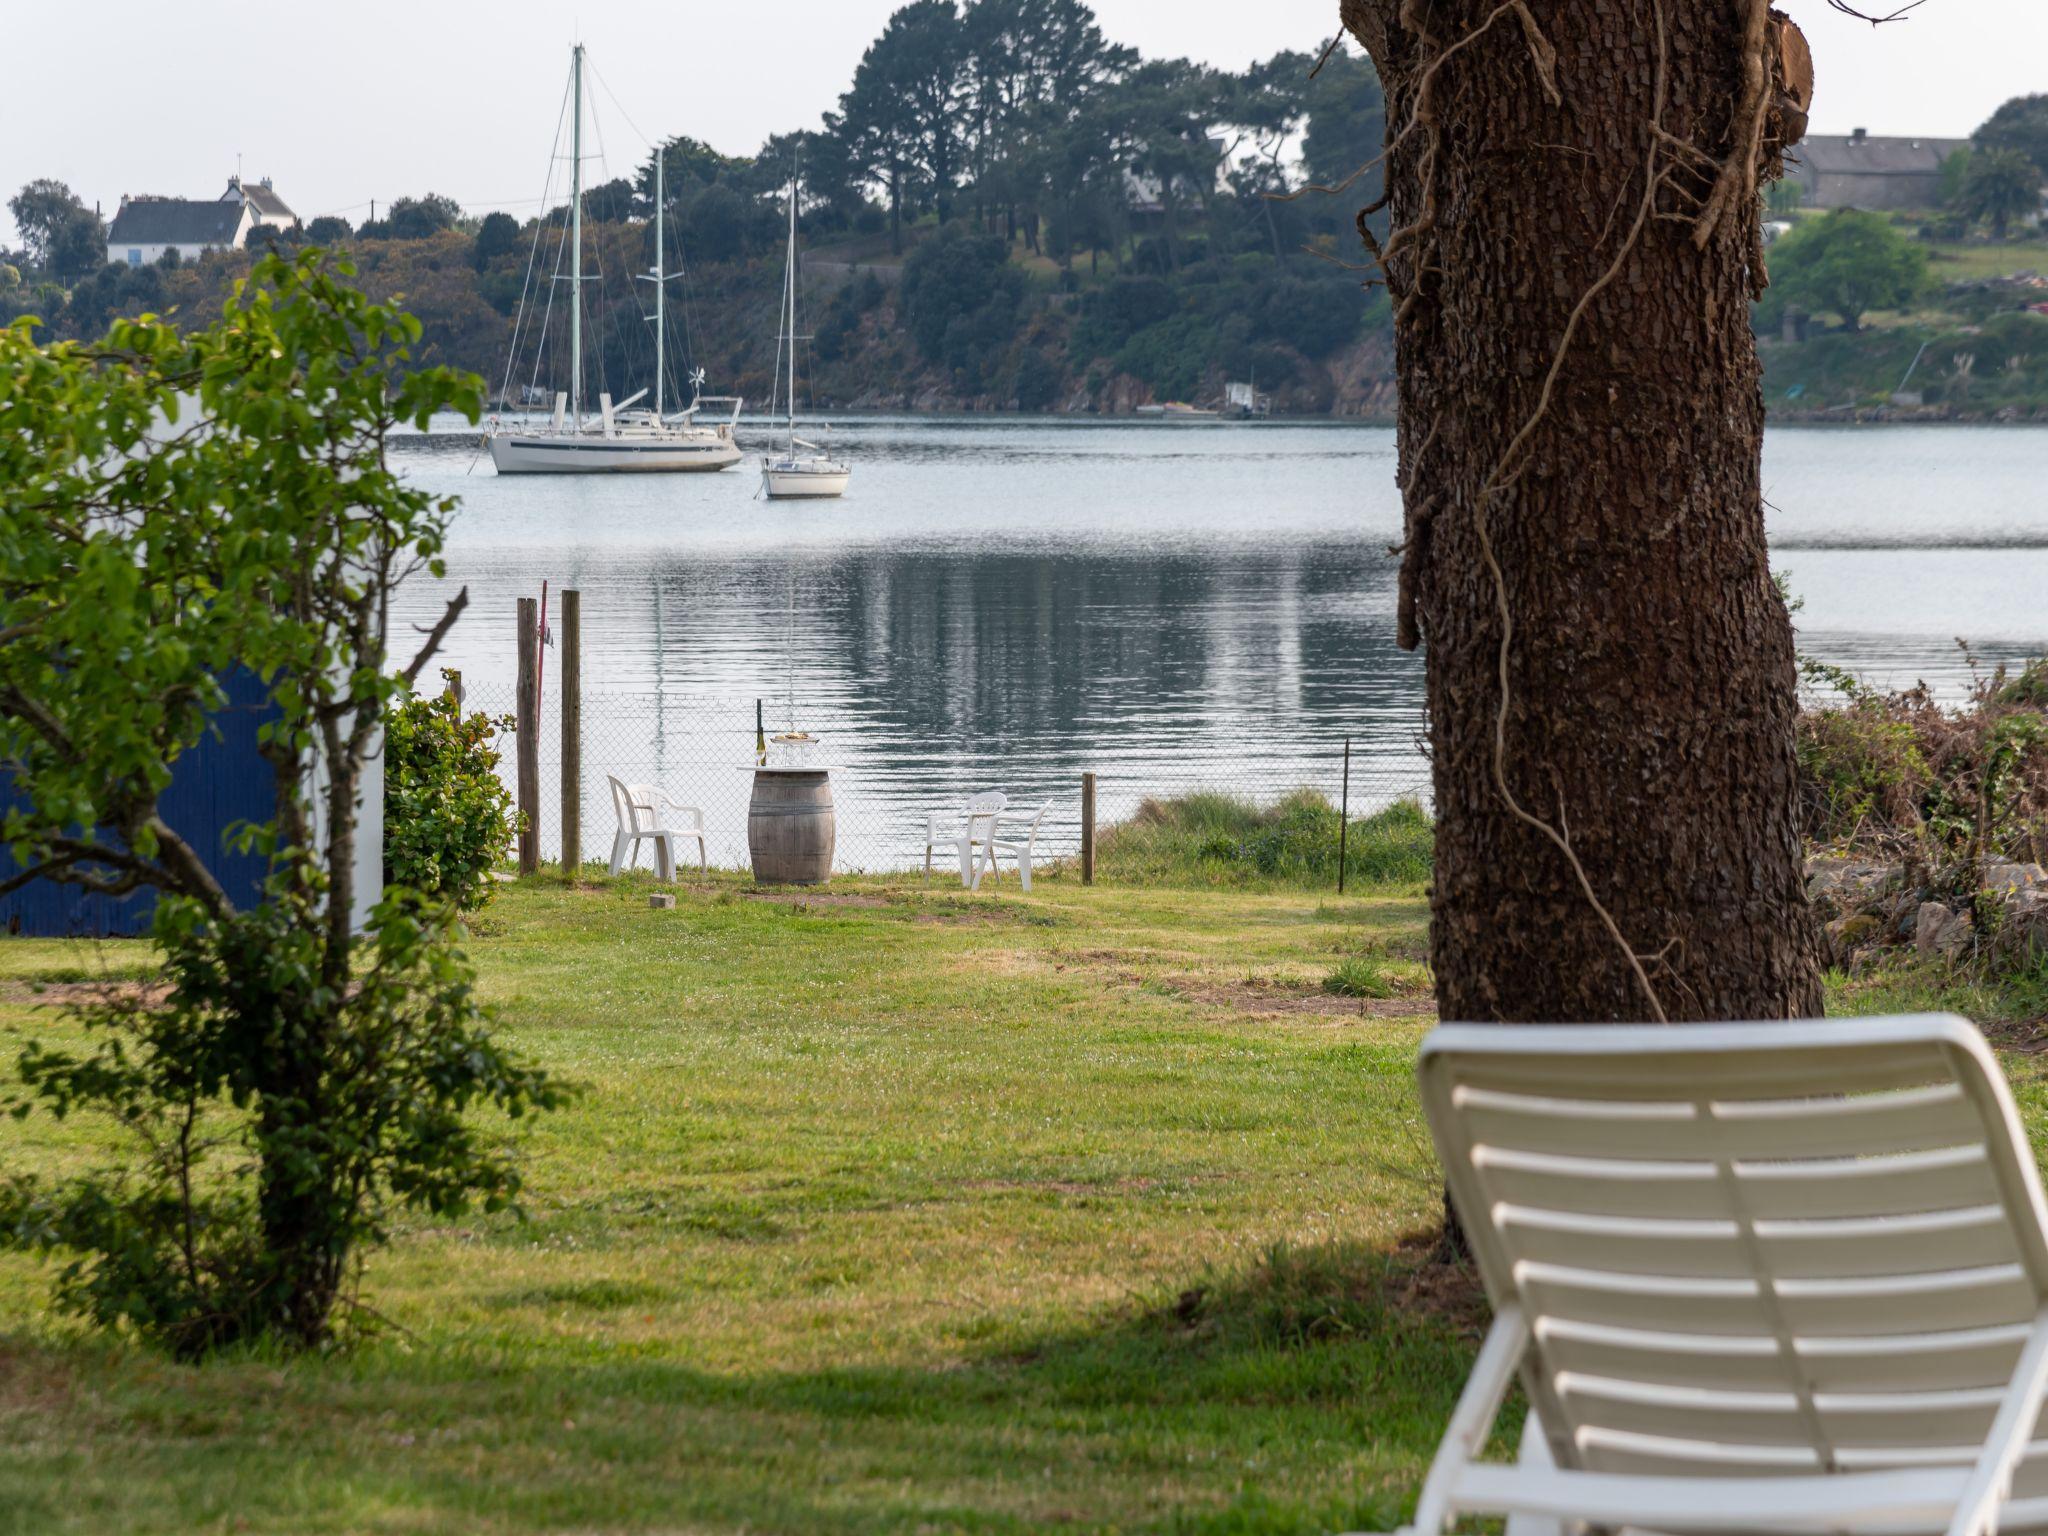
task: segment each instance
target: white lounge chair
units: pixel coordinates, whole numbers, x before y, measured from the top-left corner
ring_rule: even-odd
[[[925,877],[928,882],[932,872],[933,851],[940,846],[956,849],[963,887],[978,888],[979,874],[975,868],[977,848],[985,853],[995,829],[996,815],[1008,806],[1008,797],[1003,791],[986,791],[973,796],[959,810],[932,812],[928,819],[925,853]]]
[[[699,848],[700,876],[708,873],[708,859],[702,810],[678,803],[657,786],[645,784],[629,785],[607,774],[618,822],[609,868],[613,876],[637,862],[638,846],[642,841],[653,842],[657,878],[672,883],[676,878],[675,842],[695,840]],[[674,811],[684,818],[683,826],[666,826],[663,811]]]
[[[1022,890],[1028,893],[1031,888],[1033,854],[1039,829],[1050,807],[1048,803],[1034,809],[1020,808],[998,817],[987,845],[987,874],[1000,880],[999,855],[1008,855],[1017,862]]]
[[[1435,1534],[1461,1515],[1505,1515],[1514,1536],[1591,1527],[1648,1531],[1978,1536],[2048,1528],[2048,1441],[2035,1438],[2048,1372],[2048,1216],[2026,1136],[1999,1068],[1976,1028],[1956,1017],[1921,1017],[1669,1027],[1441,1026],[1423,1044],[1419,1073],[1424,1108],[1496,1317],[1421,1492],[1412,1529]],[[1519,1375],[1531,1407],[1518,1465],[1479,1462],[1505,1391]]]

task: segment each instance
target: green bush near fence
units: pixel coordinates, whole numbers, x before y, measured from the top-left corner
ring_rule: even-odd
[[[509,856],[518,823],[511,794],[499,776],[497,740],[514,730],[512,717],[463,712],[450,691],[431,695],[405,695],[393,704],[386,719],[386,764],[383,856],[386,880],[451,902],[468,912],[486,905],[492,892],[491,871]]]
[[[1320,792],[1303,788],[1269,805],[1221,793],[1199,792],[1164,800],[1146,799],[1131,819],[1105,830],[1098,842],[1098,867],[1101,878],[1123,882],[1197,885],[1336,885],[1341,823],[1338,809]],[[1426,883],[1432,870],[1433,823],[1417,801],[1404,799],[1351,823],[1342,843],[1347,884],[1412,887]]]

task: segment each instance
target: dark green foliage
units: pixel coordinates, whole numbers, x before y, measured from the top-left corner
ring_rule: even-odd
[[[1354,340],[1372,310],[1385,311],[1384,293],[1364,294],[1358,280],[1332,268],[1313,276],[1275,276],[1263,284],[1257,312],[1255,337],[1288,347],[1312,359],[1322,359]]]
[[[158,266],[131,267],[123,263],[106,263],[91,276],[75,283],[63,311],[63,323],[68,330],[79,333],[95,332],[105,328],[116,317],[158,311],[164,307],[163,269]]]
[[[2042,173],[2027,155],[2015,149],[1993,148],[1972,154],[1963,175],[1956,206],[1969,218],[1990,224],[1995,238],[2005,239],[2011,223],[2041,209]]]
[[[747,248],[749,206],[746,200],[728,184],[714,183],[700,188],[689,197],[684,215],[684,225],[689,235],[689,247],[699,259],[716,262],[732,260],[743,254]]]
[[[1357,210],[1378,200],[1384,181],[1377,163],[1386,137],[1384,95],[1371,61],[1343,45],[1326,60],[1318,75],[1302,87],[1306,124],[1301,146],[1310,185],[1343,190],[1307,193],[1298,201],[1304,217],[1346,255],[1359,248],[1353,221]]]
[[[1139,331],[1114,354],[1115,368],[1147,382],[1161,399],[1185,400],[1200,393],[1205,374],[1220,352],[1220,335],[1214,322],[1202,314],[1183,313]]]
[[[1972,137],[1981,149],[2016,151],[2026,156],[2040,174],[2048,177],[2048,93],[2011,98],[2001,105]]]
[[[308,243],[308,237],[303,227],[295,225],[283,228],[264,224],[252,225],[244,239],[244,249],[256,252],[275,250],[291,251]]]
[[[50,1183],[22,1176],[0,1185],[0,1246],[64,1255],[54,1288],[57,1307],[104,1329],[128,1333],[187,1358],[251,1339],[306,1336],[309,1307],[318,1307],[321,1337],[328,1309],[344,1296],[361,1249],[383,1242],[394,1208],[446,1214],[506,1208],[521,1188],[518,1170],[472,1114],[485,1107],[514,1116],[560,1103],[562,1092],[492,1042],[469,963],[452,944],[453,913],[401,890],[377,909],[353,983],[340,999],[323,999],[317,916],[286,895],[244,914],[211,919],[192,902],[165,902],[155,928],[169,990],[160,1003],[125,990],[78,1010],[97,1042],[79,1053],[30,1043],[21,1055],[19,1115],[36,1103],[61,1118],[76,1112],[108,1117],[121,1131],[133,1160]]]
[[[352,233],[351,227],[346,219],[338,216],[328,215],[315,218],[305,224],[305,233],[309,243],[322,246],[333,246],[349,239]]]
[[[954,227],[919,245],[905,263],[899,300],[905,326],[926,358],[980,380],[1013,339],[1024,285],[1022,272],[1009,262],[1000,238],[973,235]]]
[[[814,354],[818,360],[829,363],[844,355],[864,316],[882,303],[887,291],[873,272],[867,272],[857,281],[844,284],[834,293],[816,330],[814,340]]]
[[[633,183],[625,178],[617,178],[596,187],[586,189],[583,194],[584,219],[595,222],[621,222],[633,216],[636,202]]]
[[[1090,291],[1084,298],[1080,321],[1075,334],[1076,345],[1107,356],[1143,329],[1171,318],[1179,309],[1178,297],[1172,285],[1157,276],[1118,277]]]
[[[50,271],[59,278],[74,278],[94,270],[106,261],[108,247],[106,227],[95,215],[88,214],[85,218],[72,221],[60,231],[53,246],[50,261]]]
[[[485,216],[479,225],[473,251],[474,265],[481,271],[495,261],[518,250],[522,243],[519,223],[503,211],[493,211]]]
[[[1307,263],[1284,266],[1261,255],[1243,255],[1226,262],[1188,259],[1201,247],[1189,245],[1176,277],[1136,276],[1114,279],[1087,294],[1072,338],[1075,355],[1110,357],[1118,370],[1145,380],[1163,398],[1188,398],[1198,394],[1209,369],[1255,374],[1273,384],[1295,371],[1294,353],[1319,360],[1353,341],[1369,319],[1385,321],[1384,296],[1362,293],[1355,278]]]
[[[427,239],[453,228],[461,217],[460,206],[453,199],[437,194],[430,193],[418,198],[399,198],[392,205],[384,224],[390,238],[404,240]]]
[[[1020,354],[1016,373],[1015,394],[1017,409],[1027,412],[1043,412],[1058,400],[1061,382],[1060,370],[1040,351],[1034,348],[1028,348]]]
[[[387,718],[384,841],[385,880],[454,904],[460,910],[473,911],[487,904],[492,891],[491,872],[509,853],[516,829],[512,798],[496,771],[500,758],[495,742],[515,726],[511,718],[462,712],[451,691],[425,696],[406,696],[394,701]]]
[[[943,225],[949,218],[966,154],[961,135],[967,121],[959,108],[966,82],[968,41],[955,0],[911,0],[892,14],[881,36],[865,51],[833,125],[846,150],[845,163],[887,188],[893,230],[899,242],[903,210],[930,206]]]

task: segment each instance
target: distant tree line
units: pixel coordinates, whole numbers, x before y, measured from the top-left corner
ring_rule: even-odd
[[[1355,210],[1377,198],[1386,106],[1370,61],[1342,48],[1321,60],[1288,50],[1238,72],[1138,54],[1107,39],[1085,0],[912,0],[893,14],[818,127],[772,134],[753,155],[728,155],[693,137],[668,138],[627,173],[582,191],[590,259],[615,275],[651,261],[657,155],[661,158],[669,264],[690,268],[702,329],[672,340],[670,359],[702,360],[727,387],[754,387],[774,320],[761,270],[779,265],[788,184],[797,181],[808,247],[844,264],[882,265],[887,277],[831,286],[813,320],[816,363],[852,374],[851,358],[909,385],[1033,409],[1122,374],[1164,397],[1194,397],[1222,373],[1297,388],[1297,408],[1318,408],[1322,362],[1387,318],[1356,268]],[[450,196],[429,191],[376,204],[381,216],[354,226],[336,214],[250,235],[254,248],[352,245],[370,283],[406,293],[439,359],[498,376],[533,248],[562,239],[566,205],[521,219],[499,210],[471,216]],[[0,252],[0,322],[33,312],[62,335],[93,335],[119,314],[217,303],[228,273],[107,264],[104,224],[66,185],[33,181],[11,201],[23,249]],[[1773,251],[1777,301],[1857,317],[1925,284],[1925,270],[1867,221],[1838,220]],[[2041,168],[2048,165],[2048,95],[2008,101],[1979,130],[1973,150],[1950,170],[1952,215],[2004,234],[2038,207]],[[594,294],[585,350],[611,378],[645,369],[644,294],[617,282]]]

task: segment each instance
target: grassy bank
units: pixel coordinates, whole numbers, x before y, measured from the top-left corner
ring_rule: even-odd
[[[46,1275],[19,1258],[0,1262],[0,1531],[778,1530],[1313,1529],[1391,1525],[1413,1488],[1470,1344],[1470,1298],[1398,1245],[1431,1216],[1436,1196],[1408,1077],[1428,998],[1356,999],[1322,990],[1333,967],[1370,945],[1413,966],[1424,918],[1416,895],[1117,889],[1048,879],[1032,897],[861,882],[809,901],[761,900],[732,883],[684,893],[675,911],[648,911],[645,885],[513,888],[486,915],[474,949],[512,1041],[584,1086],[576,1104],[530,1131],[531,1219],[411,1224],[369,1273],[364,1297],[394,1328],[350,1358],[327,1362],[226,1361],[191,1369],[75,1338],[41,1308]],[[136,948],[15,941],[0,947],[0,1060],[28,1036],[69,1030],[33,983],[137,964]],[[5,1166],[57,1166],[93,1152],[93,1129],[39,1118],[0,1129]]]

